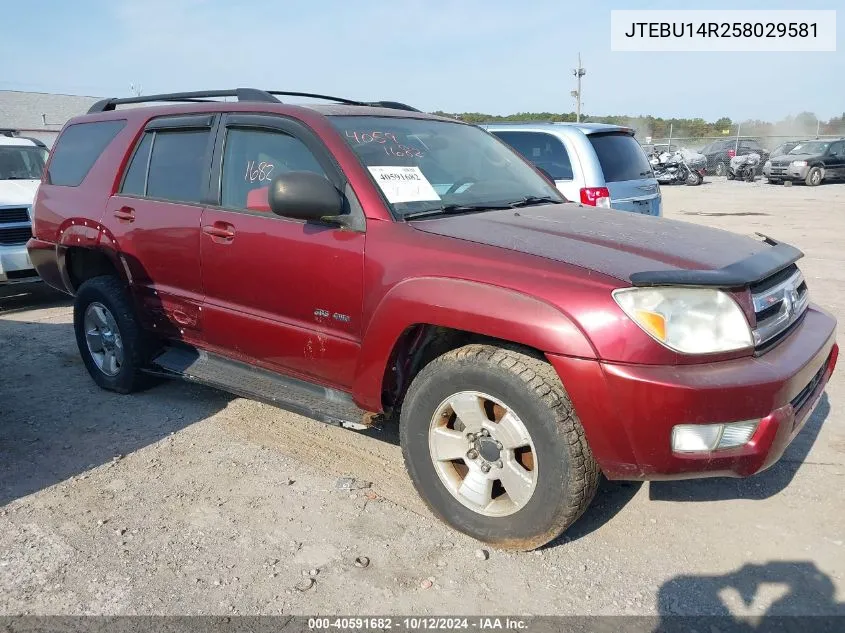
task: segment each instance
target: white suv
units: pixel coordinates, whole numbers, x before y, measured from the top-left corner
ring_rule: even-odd
[[[30,282],[39,280],[30,260],[25,245],[31,236],[31,209],[47,158],[48,152],[44,144],[33,139],[0,135],[0,284]]]

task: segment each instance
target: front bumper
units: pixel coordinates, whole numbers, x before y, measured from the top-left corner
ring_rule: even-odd
[[[27,251],[26,244],[14,245],[0,246],[0,284],[25,283],[29,283],[39,281],[38,276],[30,259]]]
[[[582,424],[592,451],[604,473],[609,479],[677,479],[716,476],[744,477],[760,472],[777,461],[808,419],[834,369],[839,354],[835,339],[836,323],[834,317],[812,305],[798,327],[776,347],[761,356],[703,364],[670,366],[626,365],[549,355],[549,359],[559,374]],[[672,427],[679,424],[705,424],[734,422],[754,419],[761,421],[749,443],[737,448],[701,453],[673,453],[671,446]]]
[[[775,165],[770,165],[764,166],[763,175],[768,178],[786,180],[799,179],[804,180],[809,170],[809,166],[798,167],[790,164],[785,166]]]

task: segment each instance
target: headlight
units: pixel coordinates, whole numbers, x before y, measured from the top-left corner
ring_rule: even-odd
[[[770,160],[767,160],[764,165],[764,167],[771,167],[772,164]]]
[[[716,289],[668,288],[630,288],[614,290],[613,296],[620,308],[643,330],[663,345],[676,351],[689,354],[703,354],[730,351],[748,348],[753,345],[750,327],[740,307],[729,294]]]
[[[807,166],[807,161],[805,160],[800,160],[796,161],[792,161],[792,166],[798,167],[802,167]]]

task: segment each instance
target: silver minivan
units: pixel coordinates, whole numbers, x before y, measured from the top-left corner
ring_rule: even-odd
[[[639,143],[634,139],[634,130],[621,126],[593,123],[570,123],[518,124],[491,124],[482,126],[509,145],[552,179],[567,199],[591,206],[610,207],[619,210],[657,216],[662,215],[662,201],[659,185],[654,177],[650,163]]]

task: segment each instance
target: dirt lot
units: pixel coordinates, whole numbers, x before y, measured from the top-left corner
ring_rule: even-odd
[[[325,426],[267,406],[188,384],[167,383],[139,396],[118,396],[98,390],[85,372],[74,343],[69,302],[43,289],[28,295],[5,289],[0,296],[0,614],[73,614],[387,614],[675,614],[844,613],[845,604],[845,370],[836,374],[813,418],[782,461],[762,475],[747,479],[645,484],[604,484],[590,511],[561,540],[531,555],[491,551],[486,561],[475,542],[444,527],[421,506],[405,474],[394,431],[366,436]],[[796,243],[807,253],[802,266],[815,300],[845,319],[845,185],[779,187],[713,179],[702,187],[664,187],[666,216],[745,233],[762,232]],[[368,567],[355,566],[355,557],[368,557]]]

